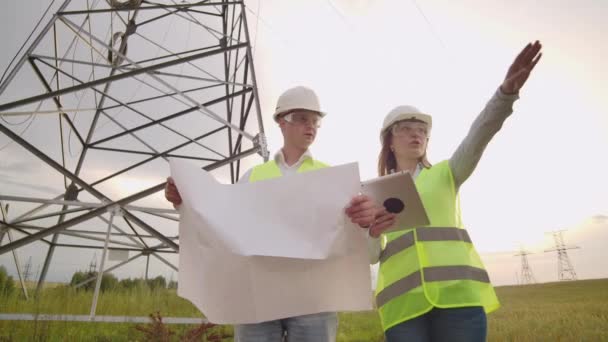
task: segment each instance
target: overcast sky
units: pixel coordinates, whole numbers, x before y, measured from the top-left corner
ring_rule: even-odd
[[[604,247],[608,241],[608,189],[606,152],[608,145],[608,106],[605,101],[608,75],[606,34],[608,30],[608,2],[601,0],[562,1],[544,0],[534,2],[486,0],[375,1],[352,0],[302,1],[260,0],[246,1],[252,38],[255,43],[255,64],[265,125],[272,153],[282,146],[280,132],[270,118],[278,94],[288,87],[301,84],[316,89],[328,114],[312,149],[316,158],[335,165],[358,160],[362,179],[374,178],[379,147],[378,132],[385,114],[395,105],[412,104],[433,115],[434,123],[429,149],[430,162],[438,162],[449,157],[466,134],[472,122],[500,84],[512,60],[527,42],[539,39],[543,44],[544,56],[521,93],[514,112],[488,147],[474,174],[461,188],[464,221],[496,284],[514,284],[521,260],[513,255],[520,246],[537,253],[530,256],[530,263],[539,281],[556,281],[556,255],[542,252],[553,244],[546,232],[567,228],[566,242],[583,248],[568,252],[581,278],[608,277],[608,254]],[[49,2],[29,0],[3,2],[0,23],[3,34],[0,67],[2,72]],[[0,194],[23,194],[24,183],[49,197],[61,186],[61,176],[32,184],[23,177],[24,168],[36,176],[35,159],[14,144],[0,151]],[[51,280],[65,280],[71,272],[86,265],[96,253],[87,251],[74,260],[72,251],[58,252],[57,264],[49,276]],[[137,190],[161,182],[169,170],[162,165],[146,177],[129,180],[116,188]],[[31,254],[35,268],[42,260],[45,247],[41,244],[34,244],[19,251],[23,263]],[[142,267],[141,263],[117,273],[121,276],[141,276]],[[48,134],[42,124],[31,128],[30,139]],[[101,172],[104,160],[91,160],[89,173]],[[2,255],[0,263],[13,271],[11,256]],[[157,264],[153,272],[166,275],[173,273]],[[186,27],[173,27],[175,31],[187,36]],[[258,163],[261,158],[249,158],[248,164]],[[0,147],[9,141],[0,134]],[[166,206],[157,195],[157,206]]]

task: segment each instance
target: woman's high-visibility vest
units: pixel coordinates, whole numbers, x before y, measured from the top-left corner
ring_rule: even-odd
[[[376,302],[384,330],[428,312],[434,307],[447,308],[483,306],[487,313],[496,310],[500,305],[482,262],[461,222],[459,199],[448,161],[444,161],[426,169],[422,170],[414,182],[419,193],[430,222],[428,226],[412,228],[383,235],[383,249],[380,256],[380,263],[376,293]]]
[[[254,182],[268,179],[277,178],[282,176],[280,169],[274,160],[271,160],[263,164],[258,165],[253,168],[249,178],[249,182]],[[316,170],[323,168],[328,167],[328,165],[324,163],[318,161],[311,158],[306,158],[299,167],[297,171],[299,173]]]

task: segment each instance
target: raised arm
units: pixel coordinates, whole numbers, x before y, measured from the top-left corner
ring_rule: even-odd
[[[518,93],[527,80],[531,72],[542,56],[540,42],[536,41],[535,43],[529,43],[519,54],[509,68],[502,84],[473,123],[466,137],[457,148],[449,161],[457,188],[465,182],[475,169],[486,147],[495,134],[499,131],[507,117],[513,112],[512,105],[519,98]]]

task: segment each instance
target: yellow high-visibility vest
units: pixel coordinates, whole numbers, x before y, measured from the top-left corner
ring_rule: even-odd
[[[428,226],[410,228],[396,232],[387,233],[382,236],[382,248],[376,291],[376,302],[384,330],[428,312],[434,307],[447,308],[482,306],[486,313],[496,310],[500,305],[483,264],[462,224],[458,195],[448,161],[444,161],[422,171],[414,181],[430,221]]]
[[[253,168],[249,178],[249,182],[254,182],[268,179],[277,178],[282,176],[280,169],[274,160],[271,160],[263,164],[258,165]],[[306,158],[299,167],[297,171],[299,173],[316,170],[322,168],[329,167],[329,165],[313,159],[311,158]]]

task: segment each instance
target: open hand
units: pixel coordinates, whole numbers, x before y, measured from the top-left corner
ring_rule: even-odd
[[[531,72],[542,56],[541,50],[542,46],[538,40],[533,43],[528,43],[515,59],[509,69],[501,86],[502,92],[506,94],[517,94],[527,80]]]

